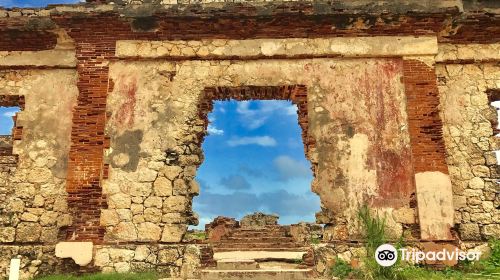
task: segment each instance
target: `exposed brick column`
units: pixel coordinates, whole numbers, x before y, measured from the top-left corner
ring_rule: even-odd
[[[101,180],[105,172],[103,160],[105,148],[109,147],[109,141],[104,133],[106,117],[106,103],[108,88],[108,74],[109,70],[108,63],[114,56],[116,40],[112,32],[95,30],[101,23],[99,18],[87,19],[83,22],[72,22],[72,20],[60,19],[62,25],[70,26],[68,33],[75,41],[76,48],[78,80],[77,85],[79,90],[78,101],[73,113],[73,123],[71,137],[71,146],[69,154],[68,173],[66,189],[68,193],[68,205],[73,213],[73,225],[66,230],[66,240],[83,240],[102,241],[105,229],[100,226],[100,213],[102,208],[107,208],[106,198],[102,193]]]
[[[442,122],[438,112],[439,102],[439,96],[434,69],[422,62],[417,60],[403,60],[403,71],[405,88],[407,99],[407,109],[411,147],[415,173],[427,171],[439,171],[448,174],[448,168],[445,159],[445,147],[442,135]]]
[[[422,240],[447,240],[452,239],[451,230],[453,226],[454,212],[452,201],[453,197],[451,181],[448,175],[448,167],[445,160],[445,146],[442,134],[442,121],[439,115],[439,95],[434,68],[427,65],[423,61],[413,60],[403,60],[403,72],[404,82],[407,99],[407,109],[412,158],[415,176],[417,204],[421,236]]]

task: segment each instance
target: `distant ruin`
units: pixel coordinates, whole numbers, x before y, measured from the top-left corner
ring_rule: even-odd
[[[453,0],[439,1],[381,1],[376,5],[368,1],[231,2],[149,1],[91,1],[76,5],[56,5],[41,9],[0,9],[0,106],[19,106],[12,135],[0,137],[0,278],[6,275],[10,258],[21,256],[22,279],[51,272],[133,271],[156,270],[169,277],[198,278],[204,268],[213,266],[214,245],[185,240],[188,226],[199,223],[191,205],[200,188],[194,177],[204,157],[201,147],[208,124],[207,116],[215,100],[290,100],[297,105],[305,155],[312,165],[314,180],[310,189],[321,197],[321,211],[315,215],[317,224],[323,225],[320,247],[309,246],[305,264],[318,275],[325,274],[330,260],[340,254],[354,258],[359,254],[360,231],[357,212],[364,204],[387,221],[387,229],[394,241],[400,237],[419,246],[456,246],[466,250],[482,245],[490,238],[500,238],[500,217],[499,170],[494,152],[499,149],[496,110],[489,104],[500,99],[500,7],[496,1]]]

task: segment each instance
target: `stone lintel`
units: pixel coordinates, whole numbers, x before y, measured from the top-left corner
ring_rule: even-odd
[[[116,56],[120,58],[157,58],[202,59],[233,59],[237,57],[241,59],[274,58],[334,57],[392,57],[415,56],[434,56],[438,51],[437,37],[431,36],[415,37],[411,36],[378,36],[374,37],[356,37],[346,38],[342,37],[326,38],[257,39],[245,40],[236,40],[214,39],[195,41],[143,41],[129,40],[117,41]]]

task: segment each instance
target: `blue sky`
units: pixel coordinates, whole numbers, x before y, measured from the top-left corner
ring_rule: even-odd
[[[0,0],[0,6],[7,7],[44,7],[48,5],[49,4],[72,4],[80,2],[81,1],[75,0]]]
[[[218,215],[240,218],[245,215],[257,211],[279,214],[282,225],[304,221],[314,221],[314,213],[320,210],[319,197],[311,191],[312,174],[309,161],[305,158],[300,129],[297,119],[297,107],[288,101],[215,101],[213,111],[209,115],[210,124],[208,128],[209,134],[202,145],[205,156],[205,160],[198,170],[197,179],[201,186],[199,196],[194,199],[193,209],[200,215],[200,227],[209,222]]]
[[[19,111],[19,107],[0,107],[0,135],[9,135],[12,133],[13,123],[12,117],[15,113]]]

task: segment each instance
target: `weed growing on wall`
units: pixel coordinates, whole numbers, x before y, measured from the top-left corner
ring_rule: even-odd
[[[359,210],[358,215],[362,224],[363,234],[363,239],[367,254],[362,260],[363,265],[359,268],[354,268],[344,260],[337,258],[330,271],[331,275],[343,279],[385,280],[408,280],[419,279],[423,280],[460,279],[500,279],[500,240],[492,240],[488,243],[491,249],[491,254],[487,259],[476,262],[461,262],[455,267],[450,267],[440,271],[433,270],[422,266],[414,265],[407,263],[403,263],[399,260],[393,265],[389,267],[380,266],[375,260],[374,255],[378,246],[386,243],[387,239],[385,231],[385,218],[373,217],[370,211],[366,206]],[[404,240],[402,238],[394,245],[398,249],[404,247]]]

